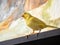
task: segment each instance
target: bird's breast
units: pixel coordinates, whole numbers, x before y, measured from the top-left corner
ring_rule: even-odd
[[[33,29],[34,30],[39,30],[40,28],[38,23],[33,21],[32,19],[31,21],[29,21],[27,22],[27,26]]]

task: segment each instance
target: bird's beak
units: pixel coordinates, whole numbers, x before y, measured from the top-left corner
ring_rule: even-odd
[[[24,17],[23,14],[22,17]]]

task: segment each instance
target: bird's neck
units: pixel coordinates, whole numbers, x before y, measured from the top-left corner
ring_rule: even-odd
[[[25,21],[29,20],[29,17],[28,17],[24,19],[27,20]]]

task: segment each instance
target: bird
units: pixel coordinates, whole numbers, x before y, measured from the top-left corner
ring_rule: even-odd
[[[41,20],[33,16],[27,12],[23,13],[22,17],[23,17],[25,21],[27,26],[31,28],[33,31],[34,34],[34,31],[38,30],[42,31],[40,30],[43,29],[47,27],[57,28],[58,27],[48,25],[46,24]]]

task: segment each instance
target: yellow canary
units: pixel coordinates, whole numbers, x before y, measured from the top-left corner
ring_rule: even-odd
[[[32,15],[26,12],[21,16],[25,19],[25,20],[28,27],[32,28],[34,33],[35,30],[40,30],[47,27],[58,28],[53,26],[48,25],[47,26],[44,22],[37,18],[32,16]]]

